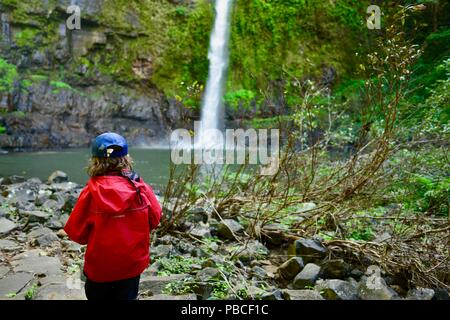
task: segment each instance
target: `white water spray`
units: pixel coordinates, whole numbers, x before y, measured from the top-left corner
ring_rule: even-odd
[[[205,149],[219,147],[213,135],[208,134],[208,130],[215,129],[220,129],[222,110],[223,105],[222,101],[228,65],[228,46],[230,30],[230,22],[232,3],[233,0],[216,0],[215,5],[216,16],[210,40],[210,44],[208,56],[210,64],[208,77],[205,94],[202,106],[201,119],[199,134],[196,138],[196,147]]]

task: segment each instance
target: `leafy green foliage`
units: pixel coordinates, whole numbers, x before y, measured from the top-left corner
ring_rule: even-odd
[[[190,272],[193,264],[201,264],[205,260],[201,258],[191,257],[188,258],[184,257],[177,256],[170,258],[161,258],[156,261],[160,264],[160,271],[157,273],[160,275],[181,274]]]
[[[15,43],[20,47],[32,47],[35,42],[35,38],[38,32],[38,30],[29,28],[27,28],[15,34]]]
[[[225,101],[233,110],[238,111],[240,108],[244,111],[248,111],[251,107],[251,102],[255,99],[256,95],[253,91],[249,90],[241,89],[239,90],[227,93],[224,98]]]
[[[0,93],[8,93],[12,91],[14,83],[18,78],[18,75],[17,70],[15,65],[10,64],[5,60],[2,58],[0,58]]]
[[[37,292],[37,288],[38,288],[37,284],[33,284],[25,293],[25,299],[28,300],[32,300],[35,296]]]

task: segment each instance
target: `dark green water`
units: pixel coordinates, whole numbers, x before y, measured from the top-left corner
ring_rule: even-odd
[[[61,170],[67,173],[71,181],[81,184],[85,184],[88,179],[85,168],[87,165],[91,150],[87,149],[72,149],[65,151],[53,151],[22,153],[12,153],[4,155],[0,155],[0,177],[15,175],[21,175],[28,178],[37,177],[45,181],[52,172],[56,170]],[[155,188],[162,188],[167,182],[169,172],[170,150],[166,149],[135,149],[130,149],[130,154],[133,158],[135,163],[134,169],[144,178],[144,180]]]

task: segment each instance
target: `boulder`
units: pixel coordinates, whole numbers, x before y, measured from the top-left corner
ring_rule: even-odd
[[[201,282],[206,282],[213,278],[219,277],[220,276],[220,272],[217,268],[211,267],[206,267],[198,272],[196,275],[196,279],[197,279]]]
[[[263,259],[270,252],[267,248],[257,240],[253,240],[241,245],[237,246],[233,246],[231,250],[241,262],[245,263],[249,263],[253,260]]]
[[[330,280],[321,280],[317,281],[315,288],[318,292],[320,292],[323,297],[328,300],[354,300],[358,299],[357,286],[353,283],[337,279],[332,279]]]
[[[282,264],[278,269],[278,273],[281,275],[283,279],[288,280],[288,281],[293,279],[299,272],[301,272],[304,267],[304,263],[301,257],[293,257]]]
[[[193,224],[193,227],[188,233],[193,236],[200,239],[204,238],[211,237],[210,229],[208,224],[201,222]]]
[[[272,223],[274,224],[269,224],[264,226],[262,229],[262,234],[264,241],[265,241],[270,244],[275,245],[281,245],[284,239],[284,232],[289,228],[285,225],[277,223]]]
[[[5,251],[3,252],[19,250],[22,247],[17,242],[9,240],[3,239],[1,239],[0,242],[0,251]]]
[[[21,183],[26,181],[25,177],[16,175],[14,175],[7,177],[3,178],[2,183],[0,184],[5,185],[9,185],[14,184]]]
[[[268,275],[267,271],[263,268],[259,266],[253,266],[251,270],[251,274],[255,277],[259,279],[265,279],[269,276]]]
[[[350,265],[347,263],[342,259],[335,259],[333,260],[328,260],[321,264],[322,271],[321,274],[323,278],[334,279],[343,279],[349,276],[352,270]]]
[[[432,300],[435,294],[435,291],[432,289],[419,287],[408,291],[406,299],[409,300]]]
[[[436,288],[434,289],[435,293],[433,297],[433,300],[450,300],[449,293],[447,289],[443,288]]]
[[[298,239],[290,246],[288,251],[291,256],[298,256],[302,257],[305,263],[313,262],[325,258],[327,253],[327,249],[323,246],[321,242],[315,239]]]
[[[283,290],[284,299],[287,300],[324,300],[324,299],[320,294],[320,293],[315,290]]]
[[[5,218],[0,218],[0,236],[5,236],[17,228],[17,225],[12,221]]]
[[[363,300],[393,300],[398,298],[397,293],[385,283],[385,280],[381,276],[373,274],[373,275],[369,277],[363,276],[360,281],[358,287],[358,296]]]
[[[162,244],[151,248],[151,255],[155,258],[164,258],[174,256],[178,256],[180,253],[176,248],[174,245],[166,244],[168,245]]]
[[[196,207],[187,211],[187,219],[189,222],[198,223],[200,222],[207,223],[208,219],[208,214],[204,208],[200,207]]]
[[[225,219],[219,223],[217,227],[217,231],[218,235],[226,239],[233,240],[235,240],[235,235],[237,235],[243,231],[244,229],[241,224],[236,221],[232,219]]]
[[[58,170],[56,171],[54,171],[48,178],[48,182],[49,184],[66,182],[69,180],[68,176],[65,172]]]
[[[293,283],[293,287],[296,289],[302,289],[308,286],[314,286],[314,285],[320,274],[320,272],[321,268],[317,265],[312,263],[307,263],[309,264],[306,264],[302,271],[295,277]]]
[[[34,245],[37,245],[45,247],[47,246],[51,246],[54,242],[58,242],[59,240],[58,236],[50,229],[46,227],[42,227],[32,231],[28,234],[28,238],[30,242]]]
[[[48,212],[33,210],[35,211],[25,211],[24,214],[27,217],[29,222],[38,222],[42,223],[47,221],[48,220],[50,216]]]

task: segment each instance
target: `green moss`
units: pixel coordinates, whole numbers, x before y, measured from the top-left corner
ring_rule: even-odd
[[[33,46],[35,38],[39,31],[37,29],[27,28],[19,32],[14,35],[14,40],[16,44],[20,47],[29,47]]]
[[[50,84],[52,88],[52,92],[54,93],[58,93],[59,91],[63,89],[67,89],[72,90],[72,87],[68,84],[64,82],[60,81],[50,81]]]
[[[0,59],[0,94],[1,92],[5,92],[10,93],[13,89],[14,82],[18,79],[18,75],[16,66],[12,64],[10,64],[5,60],[1,58]]]

